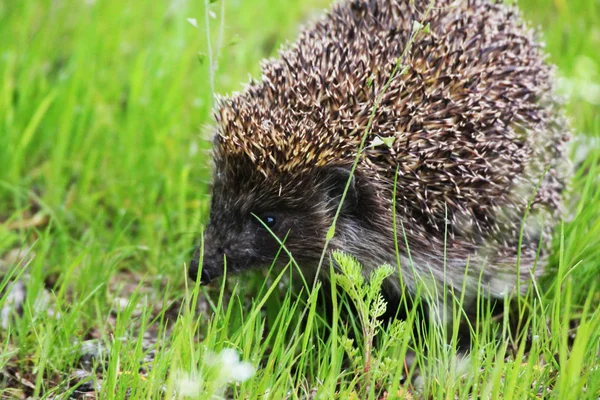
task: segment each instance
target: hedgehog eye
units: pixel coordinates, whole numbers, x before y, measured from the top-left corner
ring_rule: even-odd
[[[259,215],[258,217],[262,222],[261,227],[262,225],[263,224],[270,229],[272,229],[276,226],[277,222],[277,219],[272,215]]]
[[[265,216],[263,219],[264,223],[270,228],[274,227],[276,223],[276,221],[275,217],[271,216]]]

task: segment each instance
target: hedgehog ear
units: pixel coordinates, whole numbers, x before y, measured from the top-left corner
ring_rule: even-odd
[[[343,204],[341,212],[346,213],[354,211],[358,205],[358,197],[356,185],[356,179],[354,175],[351,175],[351,170],[341,167],[332,167],[327,170],[326,187],[326,194],[332,208],[337,209],[342,198],[346,185],[349,185]]]

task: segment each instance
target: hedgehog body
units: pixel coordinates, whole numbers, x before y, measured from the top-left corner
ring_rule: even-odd
[[[338,2],[324,17],[302,32],[296,43],[263,64],[263,77],[231,97],[220,99],[215,113],[216,129],[214,144],[215,169],[210,221],[205,233],[201,280],[208,281],[223,274],[225,258],[228,273],[271,264],[282,243],[302,268],[313,270],[317,266],[337,208],[341,206],[335,234],[327,249],[353,254],[368,271],[384,263],[399,265],[399,273],[388,282],[392,291],[400,288],[400,280],[410,291],[422,277],[464,292],[467,298],[479,292],[498,298],[514,291],[522,283],[544,271],[553,227],[561,215],[563,191],[568,170],[564,147],[571,133],[553,89],[553,69],[546,63],[543,48],[512,7],[489,0],[434,0],[430,3],[402,0],[358,0]],[[197,253],[190,272],[194,278],[200,269]],[[348,182],[348,188],[342,206],[340,200]]]

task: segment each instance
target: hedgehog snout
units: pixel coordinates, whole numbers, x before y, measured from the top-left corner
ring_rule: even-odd
[[[193,280],[200,278],[200,283],[204,285],[221,276],[223,272],[224,265],[223,265],[225,253],[224,248],[215,243],[215,238],[208,232],[206,232],[204,238],[203,254],[201,258],[201,246],[197,247],[191,260],[188,275]]]
[[[218,247],[216,254],[203,254],[201,269],[200,266],[200,247],[197,247],[194,253],[194,255],[190,263],[188,274],[189,278],[195,281],[199,278],[202,285],[208,284],[213,280],[221,276],[223,269],[223,264],[224,252]]]
[[[188,277],[191,279],[195,281],[197,277],[198,273],[199,262],[200,252],[200,247],[196,247],[191,261],[188,270]]]
[[[200,279],[200,283],[203,285],[205,285],[211,282],[214,277],[210,275],[208,271],[210,269],[208,268],[203,267],[201,272]]]

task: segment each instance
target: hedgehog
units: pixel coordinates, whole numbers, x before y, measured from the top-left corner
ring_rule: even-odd
[[[273,265],[287,265],[291,256],[306,273],[329,273],[329,267],[321,268],[321,257],[337,250],[353,256],[363,267],[365,276],[382,264],[394,265],[397,272],[386,280],[385,291],[392,298],[415,292],[421,279],[460,294],[467,303],[481,293],[494,300],[522,292],[529,282],[540,276],[548,264],[552,232],[563,211],[563,199],[570,168],[565,149],[571,134],[554,82],[555,70],[548,62],[538,34],[524,23],[515,7],[492,0],[347,0],[338,2],[316,22],[302,30],[296,42],[283,48],[276,57],[263,62],[261,79],[253,80],[240,92],[216,100],[214,146],[214,178],[210,215],[201,246],[196,249],[188,275],[204,284],[223,275]],[[335,222],[334,236],[327,235]]]

